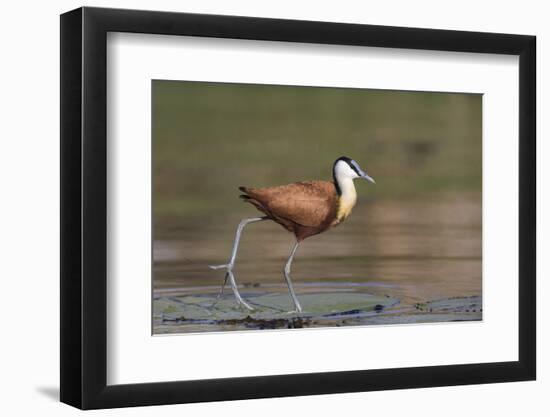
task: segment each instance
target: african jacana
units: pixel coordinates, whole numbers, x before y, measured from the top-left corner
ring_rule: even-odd
[[[323,232],[330,228],[338,225],[348,217],[356,203],[357,196],[353,180],[357,178],[362,178],[374,183],[374,179],[361,169],[357,162],[347,157],[340,157],[333,164],[333,181],[313,181],[299,182],[280,186],[261,188],[238,187],[244,194],[239,197],[253,205],[260,211],[264,213],[264,217],[249,218],[241,221],[238,226],[230,259],[228,264],[209,266],[213,269],[226,269],[225,279],[218,299],[222,294],[225,285],[228,279],[238,303],[250,310],[254,310],[241,296],[238,290],[233,272],[235,260],[242,231],[247,224],[267,220],[273,220],[295,235],[296,240],[284,269],[284,274],[290,294],[294,303],[296,312],[301,312],[302,308],[294,291],[290,275],[290,270],[293,259],[299,245],[304,239]]]

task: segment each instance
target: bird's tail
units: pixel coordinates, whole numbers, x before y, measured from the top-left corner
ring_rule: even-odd
[[[239,195],[239,199],[240,197],[243,201],[247,201],[251,199],[251,198],[248,194],[249,190],[247,187],[241,186],[239,188],[240,191],[244,193],[244,194]]]
[[[244,193],[239,196],[242,201],[253,205],[260,211],[266,215],[266,218],[270,218],[269,212],[265,209],[263,205],[258,199],[254,188],[245,187],[240,185],[239,190]]]

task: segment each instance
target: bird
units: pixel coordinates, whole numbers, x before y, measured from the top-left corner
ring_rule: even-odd
[[[248,224],[269,220],[276,222],[294,235],[296,239],[283,270],[290,296],[294,304],[294,309],[288,313],[301,313],[303,310],[294,290],[290,274],[292,262],[299,246],[307,238],[319,234],[340,224],[348,218],[357,200],[357,194],[354,183],[354,179],[364,179],[375,184],[375,180],[362,170],[356,161],[343,155],[334,161],[332,169],[332,181],[319,180],[298,182],[285,185],[261,188],[246,187],[242,186],[238,188],[242,193],[239,197],[245,202],[250,204],[265,215],[259,217],[247,218],[240,221],[236,233],[231,254],[228,263],[220,265],[208,265],[213,269],[226,269],[225,278],[219,294],[217,300],[222,296],[226,283],[229,281],[238,304],[249,310],[255,310],[241,295],[238,290],[233,270],[235,265],[239,244],[243,230]]]

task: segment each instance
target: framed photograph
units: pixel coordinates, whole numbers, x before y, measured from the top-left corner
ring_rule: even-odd
[[[536,375],[536,331],[535,36],[225,16],[94,8],[85,7],[61,15],[61,401],[85,409],[534,380]]]

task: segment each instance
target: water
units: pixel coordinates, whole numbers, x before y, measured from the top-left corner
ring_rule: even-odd
[[[481,208],[479,195],[474,193],[448,194],[437,198],[370,201],[366,198],[360,199],[351,216],[345,223],[320,235],[305,240],[300,247],[293,263],[292,276],[298,295],[330,293],[361,293],[398,300],[398,304],[385,308],[382,314],[366,315],[346,324],[364,324],[467,320],[481,320],[482,259],[481,234]],[[213,217],[206,222],[158,225],[154,243],[154,298],[158,301],[166,297],[193,295],[213,298],[223,282],[223,271],[210,270],[207,265],[225,263],[230,253],[236,226],[241,218],[257,216],[253,207],[243,206],[240,214]],[[259,294],[287,294],[282,270],[293,242],[293,236],[275,223],[269,221],[250,225],[245,228],[234,273],[244,295],[255,296]],[[244,327],[235,322],[225,326],[208,319],[206,312],[205,322],[165,321],[156,316],[155,333],[190,331],[225,330]],[[430,318],[426,303],[463,300],[457,308],[436,309]],[[472,297],[476,297],[475,312],[464,315]],[[312,326],[336,325],[334,321],[315,321]],[[230,292],[223,301],[235,304]]]

